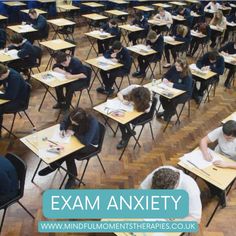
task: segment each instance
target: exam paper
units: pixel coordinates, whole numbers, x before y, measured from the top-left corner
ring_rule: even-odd
[[[17,54],[18,54],[18,50],[14,49],[7,51],[5,54],[10,56],[14,58],[19,58]]]
[[[210,71],[208,70],[204,71],[197,67],[196,64],[190,64],[189,67],[190,69],[196,71],[198,73],[202,74],[206,74]]]
[[[142,51],[143,50],[149,52],[147,51],[152,51],[152,49],[148,47],[147,46],[142,44],[139,44],[132,47],[140,51]]]
[[[39,158],[54,158],[59,154],[48,152],[47,149],[39,149],[38,154]]]
[[[91,31],[90,34],[104,36],[109,36],[110,34],[104,31],[94,30],[95,31]]]
[[[20,33],[27,32],[35,29],[30,25],[21,25],[20,28],[20,30],[18,31],[22,32]]]
[[[132,104],[126,105],[122,103],[119,99],[108,99],[105,105],[105,109],[106,108],[113,110],[123,110],[129,112],[133,111],[133,106]]]
[[[52,71],[52,72],[47,73],[51,75],[54,77],[59,80],[64,80],[62,81],[66,80],[66,78],[64,74]]]
[[[164,42],[166,42],[171,41],[169,42],[173,41],[172,42],[176,40],[172,37],[170,36],[164,36]]]
[[[208,148],[208,152],[210,153],[213,158],[213,160],[211,161],[206,161],[204,158],[202,153],[200,149],[198,149],[186,154],[182,157],[180,158],[183,162],[192,167],[194,167],[191,163],[192,163],[196,166],[200,169],[204,169],[212,165],[214,161],[221,160],[223,159],[215,152]],[[190,163],[188,161],[192,162]]]
[[[108,59],[102,56],[102,57],[97,58],[97,60],[98,62],[103,64],[106,65],[113,65],[117,64],[110,59]]]
[[[59,144],[66,144],[70,143],[71,139],[71,136],[68,136],[62,137],[59,135],[59,131],[56,131],[50,139],[52,141]]]

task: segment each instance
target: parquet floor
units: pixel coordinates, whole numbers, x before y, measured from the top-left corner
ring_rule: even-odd
[[[88,189],[95,188],[138,188],[139,184],[145,177],[149,173],[155,168],[161,165],[176,165],[180,156],[196,147],[201,137],[211,130],[220,125],[221,120],[236,110],[236,87],[227,92],[222,88],[222,80],[216,91],[216,95],[210,103],[203,104],[198,110],[194,102],[191,105],[191,117],[187,118],[187,108],[185,108],[180,126],[171,125],[164,134],[162,131],[164,125],[161,121],[154,119],[153,126],[156,141],[152,143],[149,127],[146,127],[140,140],[142,147],[136,148],[133,152],[133,140],[130,144],[121,161],[118,160],[120,152],[115,147],[120,138],[120,134],[113,138],[111,131],[107,129],[106,135],[101,157],[106,170],[106,174],[103,173],[97,159],[92,159],[87,170],[84,180]],[[31,152],[18,140],[10,140],[5,137],[0,141],[0,154],[4,154],[9,151],[14,152],[20,156],[26,162],[28,167],[24,198],[22,200],[26,207],[36,216],[35,222],[16,204],[12,206],[8,209],[3,230],[2,235],[7,236],[25,236],[40,235],[37,231],[37,222],[44,219],[41,209],[42,203],[41,203],[43,191],[50,188],[58,188],[60,182],[63,177],[63,173],[59,172],[43,177],[36,176],[35,180],[36,184],[32,184],[30,181],[38,160],[36,156]],[[236,214],[236,192],[233,188],[228,198],[228,204],[226,208],[217,212],[210,226],[206,229],[204,226],[216,203],[216,199],[204,200],[203,215],[199,233],[195,234],[198,236],[231,236],[235,235],[236,228],[235,224]],[[42,109],[39,113],[37,110],[43,94],[44,90],[38,83],[32,80],[33,89],[28,112],[36,126],[38,130],[55,124],[58,111],[52,110],[51,108],[54,102],[49,95]],[[88,48],[88,42],[82,33],[87,31],[87,28],[83,27],[76,31],[77,47],[76,54],[79,58],[84,60],[87,54]],[[15,134],[20,138],[32,132],[32,128],[25,118],[17,117],[14,130]],[[92,98],[95,104],[101,102],[105,99],[103,95],[98,95],[95,90],[98,84],[95,84],[92,89]],[[82,108],[90,108],[90,103],[88,97],[84,94],[80,103]],[[4,123],[8,128],[11,116],[5,116]],[[48,56],[45,50],[44,59],[42,65],[43,70]],[[67,234],[60,234],[53,233],[44,235],[56,236]],[[83,164],[77,163],[78,170],[81,170]],[[132,83],[140,83],[137,79],[132,78]],[[201,190],[207,187],[200,181]]]

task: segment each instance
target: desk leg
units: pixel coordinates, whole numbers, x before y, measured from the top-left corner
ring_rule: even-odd
[[[54,32],[54,34],[52,38],[52,40],[56,39],[58,35],[59,39],[60,37],[58,33],[59,27],[54,27],[52,23],[51,25]]]
[[[37,172],[42,162],[42,160],[41,158],[36,168],[32,178],[31,181],[33,183],[34,183],[34,179]]]
[[[98,53],[94,45],[96,41],[96,40],[89,39],[91,38],[88,36],[87,37],[91,45],[90,49],[86,58],[86,61],[88,59],[90,54],[93,49],[98,57]]]
[[[10,130],[8,130],[5,126],[1,125],[1,129],[2,128],[9,133],[9,136],[8,137],[12,136],[11,135],[15,138],[17,139],[17,136],[13,134]]]
[[[123,40],[121,40],[122,44],[124,42],[127,47],[128,45],[128,40],[126,40],[126,36],[128,35],[128,32],[125,30],[122,31]]]
[[[98,75],[99,69],[95,70],[95,69],[92,65],[92,70],[94,73],[94,77],[89,88],[89,92],[90,91],[93,85],[96,78],[98,79],[102,87],[103,85],[103,84]]]

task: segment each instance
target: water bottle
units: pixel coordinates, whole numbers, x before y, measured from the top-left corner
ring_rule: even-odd
[[[156,85],[156,81],[158,80],[154,79],[152,81],[152,86],[155,86]]]

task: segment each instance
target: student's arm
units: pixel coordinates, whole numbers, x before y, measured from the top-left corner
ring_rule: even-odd
[[[189,91],[191,90],[192,82],[192,78],[190,76],[186,76],[188,77],[185,77],[182,79],[183,83],[173,83],[173,88],[180,89],[180,90]]]
[[[205,137],[201,139],[200,144],[200,149],[203,155],[204,159],[208,161],[212,161],[213,158],[208,151],[208,144],[212,142],[211,141],[208,137],[209,136],[205,136]]]
[[[111,58],[111,55],[113,52],[111,49],[109,50],[105,52],[104,52],[103,56],[106,58]]]
[[[17,52],[18,57],[23,58],[25,58],[29,56],[29,53],[28,53],[26,48],[22,47],[22,49],[18,51],[18,54]]]
[[[205,66],[205,63],[208,56],[207,54],[204,54],[202,58],[201,58],[197,61],[196,66],[201,69],[201,68]]]
[[[209,7],[210,9],[211,2],[210,2],[204,7],[204,11],[208,9]]]
[[[45,28],[46,23],[46,19],[45,19],[41,17],[36,21],[36,24],[32,24],[34,25],[32,27],[38,30],[41,30]]]
[[[66,75],[69,74],[67,72],[59,67],[55,66],[53,69],[53,71]]]
[[[71,123],[69,116],[70,115],[67,115],[60,124],[60,131],[66,131],[70,125]]]
[[[216,66],[211,65],[210,68],[212,71],[220,75],[223,75],[225,66],[224,62],[224,58],[221,56],[219,56],[218,60],[217,58]]]
[[[233,163],[225,161],[219,160],[217,162],[216,160],[213,164],[218,167],[225,168],[227,168],[236,169],[236,162]]]
[[[226,44],[218,50],[220,51],[218,52],[223,52],[228,53],[229,43]]]
[[[160,14],[156,14],[153,18],[153,20],[160,20]]]
[[[8,80],[8,85],[5,90],[5,93],[4,94],[0,94],[0,99],[13,100],[14,100],[19,92],[20,84],[20,80],[15,78],[15,79],[13,78]]]
[[[16,46],[12,44],[8,46],[8,50],[13,50],[14,49],[18,50],[19,48]]]

